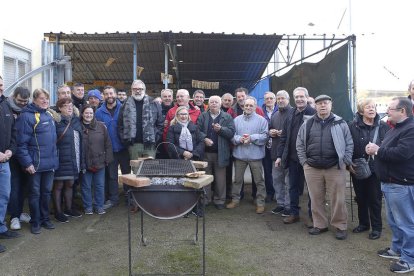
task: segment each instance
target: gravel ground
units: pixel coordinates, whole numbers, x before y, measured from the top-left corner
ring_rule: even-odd
[[[266,214],[257,215],[248,194],[237,209],[217,211],[212,205],[206,208],[206,275],[382,275],[391,274],[388,269],[390,261],[377,256],[375,251],[390,245],[390,231],[383,216],[384,225],[383,236],[378,240],[372,241],[367,238],[368,232],[357,234],[349,233],[347,241],[339,241],[334,238],[334,229],[319,236],[309,236],[303,221],[290,225],[284,225],[281,216],[270,213],[275,203],[266,205]],[[41,235],[31,235],[28,224],[23,224],[22,237],[11,240],[0,240],[0,243],[7,246],[8,250],[0,255],[0,275],[128,275],[128,241],[127,206],[121,205],[111,209],[104,215],[95,215],[71,219],[69,223],[61,224],[55,221],[56,229],[51,231],[43,229]],[[133,243],[132,260],[133,273],[201,273],[201,242],[194,246],[191,242],[194,238],[196,220],[194,216],[172,220],[158,220],[144,215],[145,234],[148,246],[141,246],[139,237],[140,215],[133,215],[132,230]],[[356,204],[354,204],[354,221],[351,221],[350,202],[350,194],[348,198],[349,222],[349,230],[357,225],[356,212]],[[300,205],[306,206],[306,194]],[[304,211],[301,218],[307,218]],[[250,185],[245,188],[250,191]]]

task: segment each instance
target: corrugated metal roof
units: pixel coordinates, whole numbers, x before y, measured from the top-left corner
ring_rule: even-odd
[[[242,86],[250,89],[262,75],[271,57],[277,48],[282,36],[274,35],[221,34],[156,32],[139,33],[72,34],[58,33],[46,33],[45,37],[51,42],[57,41],[65,47],[65,55],[70,55],[72,60],[74,82],[92,83],[96,81],[122,81],[129,85],[133,79],[133,60],[134,40],[137,39],[137,65],[144,68],[140,77],[147,85],[147,89],[158,90],[163,88],[160,75],[164,70],[165,51],[163,46],[168,43],[170,47],[168,53],[168,72],[173,75],[174,83],[168,86],[174,89],[183,88],[193,91],[196,89],[191,87],[191,81],[195,80],[220,83],[220,89],[214,93],[232,92],[236,88]],[[117,59],[108,67],[104,66],[109,57]],[[176,60],[175,66],[171,60]],[[174,66],[179,70],[173,70]],[[210,94],[207,89],[206,94]]]

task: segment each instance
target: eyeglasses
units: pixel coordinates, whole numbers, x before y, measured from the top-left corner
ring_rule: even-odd
[[[189,114],[187,113],[178,113],[178,115],[183,116],[187,116]]]
[[[252,104],[245,104],[244,107],[254,107],[254,105]]]
[[[132,88],[133,91],[143,91],[146,89],[142,88]]]
[[[274,98],[272,97],[269,97],[265,98],[265,100],[274,100]]]
[[[401,110],[404,108],[389,108],[386,110],[391,111]]]

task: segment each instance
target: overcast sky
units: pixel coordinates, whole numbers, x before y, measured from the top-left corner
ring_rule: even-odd
[[[84,33],[166,31],[181,32],[215,32],[257,34],[323,34],[357,34],[357,89],[406,90],[409,82],[414,78],[414,71],[410,63],[414,61],[413,13],[412,1],[396,0],[378,4],[384,1],[317,0],[263,1],[230,1],[220,0],[198,1],[194,0],[170,1],[163,0],[153,1],[130,1],[122,0],[97,2],[84,0],[60,1],[47,0],[43,1],[17,1],[5,0],[2,4],[0,31],[4,38],[32,49],[39,45],[45,32]],[[314,23],[312,27],[307,24]]]

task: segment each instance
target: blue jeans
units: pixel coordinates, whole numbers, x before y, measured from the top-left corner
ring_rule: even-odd
[[[24,199],[26,195],[27,197],[28,190],[29,174],[23,170],[15,157],[12,157],[10,162],[11,178],[11,186],[10,197],[8,207],[8,213],[10,214],[10,218],[19,218],[23,211]]]
[[[290,208],[289,184],[289,170],[281,167],[273,167],[272,173],[273,177],[273,184],[275,192],[275,196],[277,204],[277,206],[283,207],[284,209],[289,210]]]
[[[92,208],[92,184],[94,187],[94,193],[95,209],[101,209],[103,208],[105,193],[105,168],[103,168],[94,173],[89,171],[88,171],[83,175],[81,187],[82,195],[83,206],[86,211],[86,209],[91,210]]]
[[[387,218],[387,220],[392,232],[392,237],[391,248],[394,252],[401,253],[401,260],[408,263],[410,267],[414,266],[414,185],[402,185],[391,183],[387,183],[381,182],[381,188],[384,194]]]
[[[37,172],[34,174],[29,176],[29,203],[31,219],[30,223],[37,226],[44,222],[49,221],[49,205],[51,197],[51,192],[53,184],[54,175],[54,171],[48,171],[44,172]]]
[[[10,171],[9,162],[4,162],[6,163],[0,163],[0,233],[6,232],[8,229],[5,223],[4,223],[7,210],[7,206],[9,201],[10,190],[11,188],[10,181],[11,175]]]

